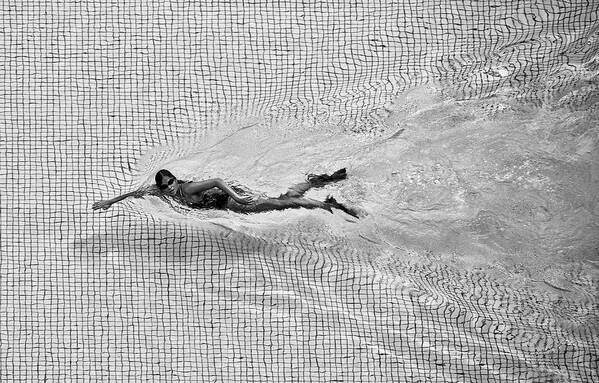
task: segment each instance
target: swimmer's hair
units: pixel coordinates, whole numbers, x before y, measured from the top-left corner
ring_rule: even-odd
[[[160,189],[164,189],[165,184],[164,186],[161,180],[165,177],[173,178],[177,178],[169,171],[165,169],[161,169],[156,173],[155,180],[156,184]]]

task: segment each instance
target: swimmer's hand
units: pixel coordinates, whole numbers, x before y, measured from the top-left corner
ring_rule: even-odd
[[[92,207],[93,210],[98,210],[102,209],[103,210],[107,210],[112,205],[112,201],[108,200],[105,200],[96,202],[92,205]]]
[[[113,204],[121,201],[129,197],[138,198],[142,198],[146,195],[161,195],[158,188],[154,185],[150,185],[148,186],[144,186],[134,191],[126,193],[117,197],[108,200],[104,200],[96,202],[92,205],[92,210],[99,210],[101,209],[106,210]]]
[[[256,199],[256,197],[252,195],[245,195],[241,196],[237,195],[236,198],[234,198],[235,201],[241,204],[245,204],[246,205],[251,203],[255,201]]]

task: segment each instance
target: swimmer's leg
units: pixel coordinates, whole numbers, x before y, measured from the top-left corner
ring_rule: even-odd
[[[270,198],[260,199],[248,205],[243,205],[231,200],[227,203],[227,209],[241,213],[256,213],[276,210],[295,209],[302,208],[311,209],[315,209],[319,208],[324,209],[332,213],[331,206],[325,202],[323,202],[306,198],[282,197],[278,198]]]
[[[326,203],[332,207],[343,211],[347,214],[359,219],[360,217],[360,213],[356,210],[348,207],[336,201],[332,196],[328,196],[325,200],[325,204]]]
[[[296,206],[308,209],[316,209],[318,208],[326,210],[332,213],[331,207],[328,203],[307,198],[299,197],[301,198],[291,198],[286,200],[291,202]]]
[[[293,198],[297,198],[301,197],[311,188],[321,187],[329,183],[339,181],[347,178],[346,170],[347,169],[343,168],[330,175],[326,174],[314,175],[316,174],[308,174],[306,182],[299,183],[290,187],[286,193],[281,195],[281,197]]]

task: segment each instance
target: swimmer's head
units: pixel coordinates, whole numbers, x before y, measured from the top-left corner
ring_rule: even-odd
[[[163,170],[158,171],[155,177],[156,184],[161,191],[171,194],[175,194],[178,190],[180,186],[178,181],[176,177],[172,173],[165,169],[161,169]]]

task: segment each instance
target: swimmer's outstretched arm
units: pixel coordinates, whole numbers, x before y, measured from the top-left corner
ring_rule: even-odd
[[[239,203],[243,204],[247,204],[252,202],[255,198],[252,196],[241,196],[234,191],[226,182],[219,178],[212,179],[196,182],[188,184],[186,191],[191,194],[200,193],[215,187],[223,191],[229,195],[232,199]]]
[[[137,190],[130,192],[124,194],[113,198],[108,200],[104,200],[96,202],[92,205],[92,209],[95,210],[103,209],[105,210],[111,207],[112,204],[119,202],[129,197],[142,198],[146,195],[160,195],[158,188],[154,185],[142,187]]]

